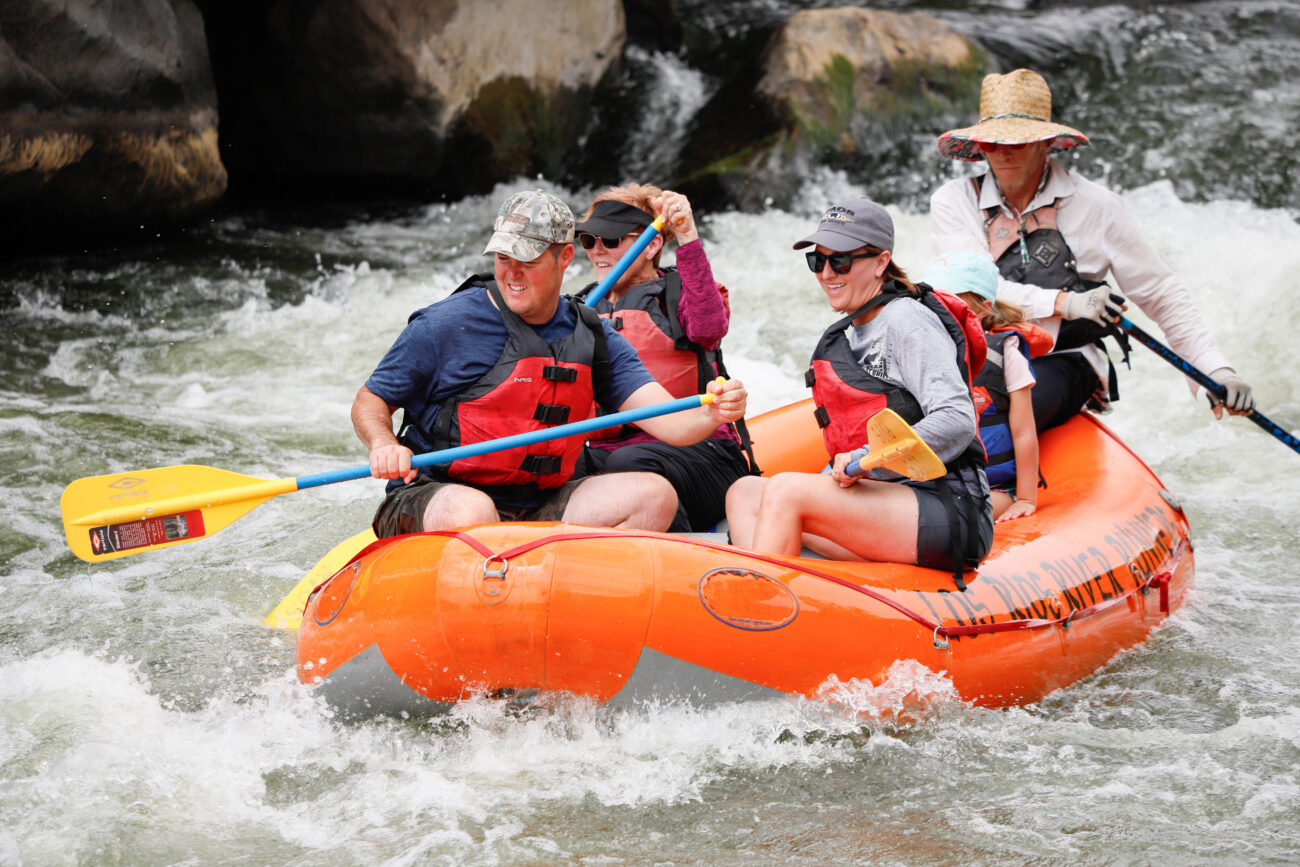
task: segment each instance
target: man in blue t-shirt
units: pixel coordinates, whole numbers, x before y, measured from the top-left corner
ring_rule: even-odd
[[[565,269],[573,258],[574,217],[564,202],[540,190],[513,194],[500,208],[485,255],[494,254],[494,278],[475,277],[453,295],[416,313],[357,395],[351,411],[356,433],[369,449],[372,476],[392,480],[373,524],[380,537],[502,520],[562,520],[590,525],[655,530],[667,530],[677,509],[676,493],[664,477],[650,473],[617,473],[572,480],[574,462],[582,447],[581,437],[500,452],[425,470],[411,469],[412,454],[503,436],[588,417],[593,400],[608,412],[626,411],[673,399],[647,371],[634,350],[612,327],[560,293]],[[637,425],[662,441],[684,446],[706,439],[720,425],[742,418],[747,395],[739,379],[708,387],[716,401],[700,408],[643,420]],[[405,411],[400,435],[394,435],[391,418],[399,407]]]

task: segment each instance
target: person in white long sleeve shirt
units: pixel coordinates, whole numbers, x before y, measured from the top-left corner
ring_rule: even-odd
[[[1103,408],[1116,396],[1114,371],[1100,341],[1126,307],[1126,295],[1160,326],[1177,353],[1227,387],[1226,406],[1234,414],[1246,414],[1255,406],[1250,386],[1238,376],[1218,347],[1206,321],[1177,277],[1143,238],[1118,196],[1061,165],[1051,154],[1088,143],[1082,132],[1051,121],[1051,95],[1047,83],[1035,72],[1021,68],[1005,75],[986,75],[981,92],[981,121],[974,126],[945,133],[938,141],[939,152],[953,159],[988,162],[986,174],[947,182],[931,196],[931,229],[937,251],[968,249],[989,253],[1001,272],[997,296],[1016,304],[1057,341],[1054,351],[1035,363],[1034,413],[1040,431],[1065,422],[1090,402]],[[1212,397],[1214,416],[1221,417],[1225,405]],[[1123,294],[1104,284],[1108,274]]]

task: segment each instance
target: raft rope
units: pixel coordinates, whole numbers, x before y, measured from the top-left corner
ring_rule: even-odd
[[[1158,589],[1160,613],[1169,613],[1169,585],[1187,548],[1187,539],[1183,538],[1169,554],[1167,569],[1151,576],[1126,592],[1084,608],[1072,608],[1066,616],[1054,619],[1032,618],[963,625],[943,625],[911,609],[883,593],[837,576],[777,557],[743,550],[744,557],[811,575],[862,594],[908,617],[932,633],[933,646],[941,650],[949,649],[948,638],[1042,628],[1059,625],[1067,631],[1075,622],[1108,610],[1125,601],[1135,607],[1134,594],[1147,595],[1153,586]],[[423,534],[453,538],[463,542],[485,558],[485,577],[504,579],[511,559],[540,547],[560,542],[606,538],[631,538],[664,539],[664,535],[645,532],[620,531],[616,534],[605,532],[564,533],[533,540],[498,553],[467,533],[457,530],[442,530]],[[742,549],[701,539],[681,538],[676,541],[734,555],[741,553]],[[499,568],[488,569],[493,562],[500,563]],[[400,537],[380,540],[386,542]]]

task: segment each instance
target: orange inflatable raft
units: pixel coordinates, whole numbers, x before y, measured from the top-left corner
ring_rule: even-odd
[[[914,660],[949,677],[961,698],[987,707],[1031,702],[1094,672],[1120,651],[1141,642],[1182,601],[1194,571],[1187,521],[1179,505],[1145,464],[1094,417],[1084,414],[1041,438],[1041,467],[1046,483],[1036,515],[998,525],[992,552],[959,593],[951,573],[905,565],[768,556],[729,546],[721,534],[681,535],[609,530],[554,523],[505,523],[381,540],[365,548],[311,594],[303,612],[297,647],[297,672],[345,714],[428,712],[471,695],[565,691],[614,702],[683,696],[720,700],[785,693],[815,695],[828,684],[866,678],[879,684],[896,660]],[[827,459],[808,401],[756,417],[750,425],[764,472],[820,469]]]

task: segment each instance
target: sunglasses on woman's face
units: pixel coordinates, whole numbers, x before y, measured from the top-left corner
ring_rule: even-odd
[[[840,253],[824,254],[818,251],[811,251],[806,253],[806,259],[810,270],[815,274],[821,273],[828,261],[833,272],[841,275],[846,274],[852,269],[854,260],[866,258],[874,258],[884,251],[867,252],[858,254]]]
[[[608,251],[618,249],[627,238],[636,237],[640,233],[634,233],[627,235],[612,238],[586,233],[581,233],[577,236],[579,242],[583,248],[588,250],[593,249],[598,239]]]

